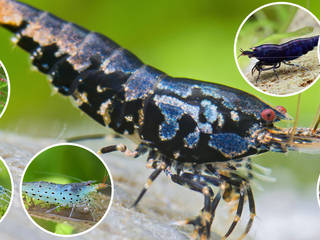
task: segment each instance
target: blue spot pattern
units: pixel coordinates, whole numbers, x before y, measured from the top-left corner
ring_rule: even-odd
[[[125,91],[126,96],[125,96],[127,101],[131,101],[143,98],[150,92],[154,89],[154,85],[158,82],[158,80],[163,73],[156,70],[150,67],[146,66],[143,68],[141,68],[136,71],[128,80],[126,84],[126,93]]]
[[[159,106],[163,115],[164,115],[165,120],[160,126],[160,138],[163,140],[169,140],[173,138],[176,134],[179,129],[179,125],[177,121],[182,115],[184,111],[180,108],[172,105],[161,103],[160,102]]]
[[[212,122],[216,121],[218,115],[217,108],[211,101],[207,100],[203,100],[201,103],[201,104],[204,108],[204,114],[207,120],[211,123],[214,123]]]
[[[215,149],[220,151],[221,153],[225,155],[229,155],[232,157],[234,157],[248,150],[250,144],[249,143],[245,138],[239,136],[239,135],[231,133],[226,133],[222,134],[211,134],[209,142],[209,146]]]
[[[196,132],[192,132],[187,135],[184,139],[187,146],[187,147],[192,148],[194,148],[199,141],[200,139],[200,131],[194,131]]]
[[[189,84],[188,84],[184,82],[178,81],[175,79],[173,80],[172,78],[168,77],[169,78],[165,79],[158,84],[157,87],[158,89],[167,90],[172,92],[180,96],[185,98],[191,95],[192,93],[192,89]]]

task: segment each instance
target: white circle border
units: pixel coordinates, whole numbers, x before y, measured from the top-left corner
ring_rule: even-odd
[[[1,217],[0,222],[1,223],[6,217],[10,210],[13,203],[15,187],[14,188],[14,183],[11,172],[7,164],[1,156],[0,155],[0,160],[4,165],[5,166],[10,178],[11,186],[11,194],[9,204],[4,215]]]
[[[10,80],[9,75],[5,66],[1,60],[0,61],[0,65],[4,70],[6,77],[8,89],[8,93],[5,105],[1,113],[0,114],[0,118],[2,117],[6,110],[10,100],[11,88]]]
[[[315,84],[318,80],[320,77],[320,73],[313,82],[308,86],[304,88],[299,91],[287,94],[281,95],[274,94],[267,92],[263,91],[259,88],[257,87],[248,80],[242,71],[237,60],[237,43],[239,35],[240,32],[243,26],[247,21],[250,17],[258,11],[266,7],[272,6],[275,5],[290,5],[301,9],[305,11],[315,19],[315,20],[318,24],[320,27],[320,22],[319,20],[312,12],[305,8],[299,5],[293,3],[287,2],[272,2],[274,3],[265,4],[251,12],[242,22],[238,28],[234,42],[234,58],[238,69],[241,75],[248,84],[256,90],[267,95],[275,97],[287,97],[296,95],[305,91]],[[319,49],[320,45],[320,40],[318,43],[318,61],[320,64],[320,53]]]
[[[46,147],[41,150],[34,155],[30,160],[24,169],[21,179],[19,192],[21,204],[23,209],[30,220],[36,227],[45,232],[56,237],[63,237],[68,238],[77,237],[85,234],[95,229],[106,217],[110,209],[113,202],[114,194],[114,185],[113,180],[110,169],[108,167],[104,160],[95,152],[89,148],[85,146],[79,144],[73,143],[58,143]],[[67,145],[71,146],[75,146],[86,150],[90,152],[96,156],[102,163],[106,169],[107,169],[111,184],[111,189],[112,189],[110,198],[109,205],[102,218],[94,225],[86,230],[82,232],[68,235],[54,233],[44,228],[35,222],[27,211],[24,204],[22,194],[22,185],[24,177],[25,174],[29,166],[35,158],[39,156],[42,153],[49,149],[59,146],[67,146]]]

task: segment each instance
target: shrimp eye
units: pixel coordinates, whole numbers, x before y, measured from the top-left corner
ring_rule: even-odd
[[[271,109],[266,109],[262,111],[261,114],[262,119],[263,119],[268,122],[272,122],[275,118],[276,116],[275,112]]]
[[[285,108],[282,106],[276,106],[276,110],[282,113],[282,114],[286,114],[287,112],[286,108]]]

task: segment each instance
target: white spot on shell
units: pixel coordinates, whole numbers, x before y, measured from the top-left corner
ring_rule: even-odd
[[[174,158],[177,159],[180,157],[180,152],[178,151],[176,152],[174,152],[173,155]]]
[[[224,118],[222,114],[220,113],[218,116],[218,126],[222,128],[224,123]]]
[[[17,44],[21,37],[21,36],[22,35],[18,34],[15,36],[11,37],[11,41],[15,44]]]
[[[231,119],[234,121],[239,121],[239,116],[237,112],[233,111],[230,112],[231,116]]]
[[[43,53],[41,47],[39,47],[34,51],[32,52],[32,56],[36,57],[37,56],[41,56]]]
[[[79,106],[83,104],[84,103],[88,103],[87,94],[86,92],[82,93],[79,93],[77,97],[76,101]]]
[[[101,115],[103,118],[106,124],[109,124],[110,120],[110,116],[108,111],[111,105],[112,105],[112,102],[109,98],[108,100],[100,105],[100,108],[97,113]]]
[[[128,122],[132,122],[133,121],[133,117],[130,115],[126,115],[128,116],[125,116],[126,121]]]
[[[102,88],[99,84],[97,87],[97,92],[100,93],[104,92],[106,89],[107,88]]]
[[[207,123],[203,123],[199,122],[198,125],[198,126],[202,133],[211,134],[213,132],[211,124]]]
[[[123,134],[125,135],[129,135],[129,134],[128,130],[125,130]]]
[[[108,110],[112,103],[110,99],[108,99],[108,100],[100,105],[100,108],[98,112],[97,113],[103,116],[107,113]]]

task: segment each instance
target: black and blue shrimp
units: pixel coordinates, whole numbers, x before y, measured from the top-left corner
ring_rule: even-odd
[[[296,66],[305,69],[307,69],[296,64],[289,63],[289,61],[296,59],[307,53],[315,48],[318,45],[319,35],[311,37],[295,39],[281,44],[265,44],[261,45],[251,48],[251,51],[243,51],[241,48],[241,54],[240,56],[244,55],[250,58],[255,57],[258,61],[251,70],[252,76],[257,69],[258,75],[256,79],[256,83],[259,79],[262,71],[273,70],[278,79],[278,75],[276,69],[280,67],[281,63],[292,66]],[[263,68],[263,66],[272,66],[270,67]]]
[[[253,195],[250,183],[251,179],[249,156],[271,151],[285,152],[320,143],[320,130],[305,128],[291,129],[280,129],[273,124],[288,117],[283,108],[274,108],[252,95],[240,90],[222,85],[184,78],[174,78],[144,63],[131,53],[108,38],[98,33],[89,31],[75,24],[64,21],[50,14],[13,0],[0,0],[0,25],[15,33],[15,43],[31,54],[33,63],[40,71],[53,77],[51,83],[61,94],[72,97],[82,111],[104,126],[108,126],[118,133],[123,135],[136,136],[139,144],[135,150],[131,151],[123,144],[109,146],[101,149],[102,153],[118,151],[134,157],[148,153],[147,166],[154,169],[142,191],[133,205],[137,205],[153,181],[163,172],[174,182],[200,193],[204,196],[204,206],[198,216],[182,222],[194,226],[194,238],[209,239],[216,208],[220,201],[237,201],[237,208],[233,222],[224,238],[230,235],[240,219],[245,202],[248,201],[250,216],[242,238],[249,232],[256,214]],[[242,175],[238,172],[239,168],[247,164],[248,174]]]

